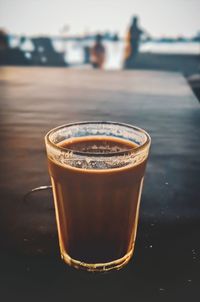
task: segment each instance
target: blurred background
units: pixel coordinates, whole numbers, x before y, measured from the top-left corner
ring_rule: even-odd
[[[20,302],[59,301],[121,301],[150,302],[178,302],[199,301],[200,259],[199,233],[200,229],[200,198],[199,191],[200,143],[199,134],[200,118],[199,103],[187,83],[188,82],[200,101],[200,0],[0,0],[0,171],[0,189],[1,195],[0,220],[0,302],[14,302],[19,296]],[[152,146],[145,179],[136,247],[133,262],[124,270],[113,275],[93,276],[83,277],[61,266],[60,260],[53,202],[51,191],[47,190],[50,181],[48,176],[44,141],[44,136],[50,129],[62,124],[85,120],[107,120],[137,125],[147,130],[152,138]]]
[[[199,16],[200,6],[200,0],[154,0],[150,1],[140,0],[125,0],[121,1],[109,0],[59,0],[55,1],[41,0],[0,0],[0,65],[55,66],[71,68],[97,68],[109,70],[132,69],[149,69],[175,71],[183,73],[188,79],[198,97],[199,97],[200,44],[200,20]]]

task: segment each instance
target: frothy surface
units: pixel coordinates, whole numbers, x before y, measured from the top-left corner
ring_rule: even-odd
[[[89,153],[100,154],[107,154],[112,153],[129,151],[136,148],[138,146],[132,142],[123,139],[111,137],[97,136],[90,136],[88,137],[80,137],[67,140],[58,144],[58,146],[72,151]]]

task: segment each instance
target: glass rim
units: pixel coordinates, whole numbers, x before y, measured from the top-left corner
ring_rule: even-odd
[[[72,153],[75,155],[83,156],[102,157],[106,157],[119,156],[128,155],[133,153],[137,154],[139,153],[149,146],[151,142],[151,138],[149,134],[144,130],[143,129],[133,125],[119,122],[109,121],[82,121],[78,122],[74,122],[61,125],[56,127],[49,130],[45,136],[45,141],[48,146],[48,144],[52,147],[59,151],[61,151],[67,153]],[[73,126],[83,125],[87,125],[88,124],[102,124],[123,126],[136,131],[145,135],[146,139],[144,143],[139,146],[131,148],[127,150],[108,153],[99,153],[83,151],[78,151],[71,149],[61,147],[52,142],[50,138],[50,135],[61,129],[66,128]]]

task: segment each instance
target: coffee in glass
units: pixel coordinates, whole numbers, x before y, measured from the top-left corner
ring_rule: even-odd
[[[65,262],[73,267],[80,268],[90,271],[106,271],[120,268],[126,264],[132,256],[136,235],[140,200],[145,170],[150,144],[150,136],[143,130],[129,125],[112,122],[82,122],[65,125],[51,130],[45,137],[47,151],[49,171],[51,179],[53,191],[61,255]]]

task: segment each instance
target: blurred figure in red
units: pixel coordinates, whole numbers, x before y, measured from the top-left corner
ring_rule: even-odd
[[[104,45],[102,43],[102,37],[99,33],[98,35],[97,33],[94,46],[91,48],[90,53],[90,61],[94,69],[95,68],[103,68],[103,65],[105,61],[105,56],[106,54]]]

